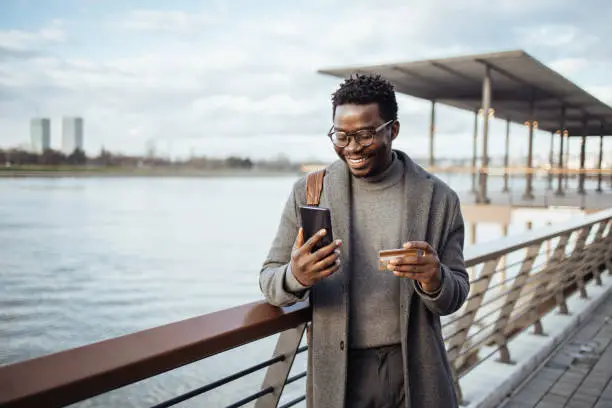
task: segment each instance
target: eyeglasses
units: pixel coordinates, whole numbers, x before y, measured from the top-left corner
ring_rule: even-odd
[[[333,124],[328,133],[328,136],[335,146],[343,148],[349,145],[351,137],[355,138],[357,143],[364,147],[370,146],[373,142],[376,135],[387,126],[396,120],[391,120],[373,129],[361,129],[353,132],[335,131]]]

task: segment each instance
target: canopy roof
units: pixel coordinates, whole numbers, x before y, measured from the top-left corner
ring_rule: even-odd
[[[490,74],[492,94],[491,106],[494,110],[495,117],[522,124],[531,119],[531,102],[533,101],[534,111],[533,120],[538,121],[538,129],[548,131],[560,130],[562,117],[562,106],[565,106],[565,126],[570,136],[580,136],[584,134],[584,124],[586,120],[586,135],[612,135],[612,108],[522,50],[409,62],[402,62],[370,66],[341,67],[328,69],[320,69],[319,73],[345,78],[355,73],[379,73],[396,87],[397,92],[474,112],[478,111],[482,105],[482,90],[486,67],[490,66]]]

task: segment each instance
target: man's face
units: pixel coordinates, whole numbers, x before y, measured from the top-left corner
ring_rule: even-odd
[[[339,158],[346,162],[352,174],[356,177],[369,177],[383,172],[390,165],[392,158],[392,142],[399,132],[399,122],[395,121],[382,129],[374,136],[372,144],[366,147],[359,144],[354,137],[349,137],[349,144],[345,147],[333,146]],[[334,119],[334,130],[349,133],[365,129],[373,130],[386,122],[380,116],[378,104],[373,103],[365,105],[349,104],[337,106]]]

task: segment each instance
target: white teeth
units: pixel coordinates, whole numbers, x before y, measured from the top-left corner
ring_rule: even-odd
[[[350,162],[354,164],[359,164],[364,162],[366,160],[363,158],[359,158],[361,159],[348,159],[349,161]]]

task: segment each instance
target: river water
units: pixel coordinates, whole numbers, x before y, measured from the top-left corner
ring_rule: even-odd
[[[0,366],[261,299],[258,284],[258,272],[276,230],[284,203],[297,176],[188,178],[44,178],[0,179]],[[271,353],[275,337],[245,347],[75,405],[81,407],[123,406],[130,407],[149,406],[266,359]],[[262,378],[258,373],[182,406],[224,406],[257,390]],[[470,188],[470,178],[463,175],[443,176],[458,191]],[[498,226],[481,225],[477,235],[491,239],[501,236]],[[303,392],[303,385],[300,381],[288,395]],[[489,189],[499,188],[501,180],[493,178]],[[303,366],[303,361],[298,359],[295,370]],[[513,187],[520,188],[520,181],[516,180]]]

